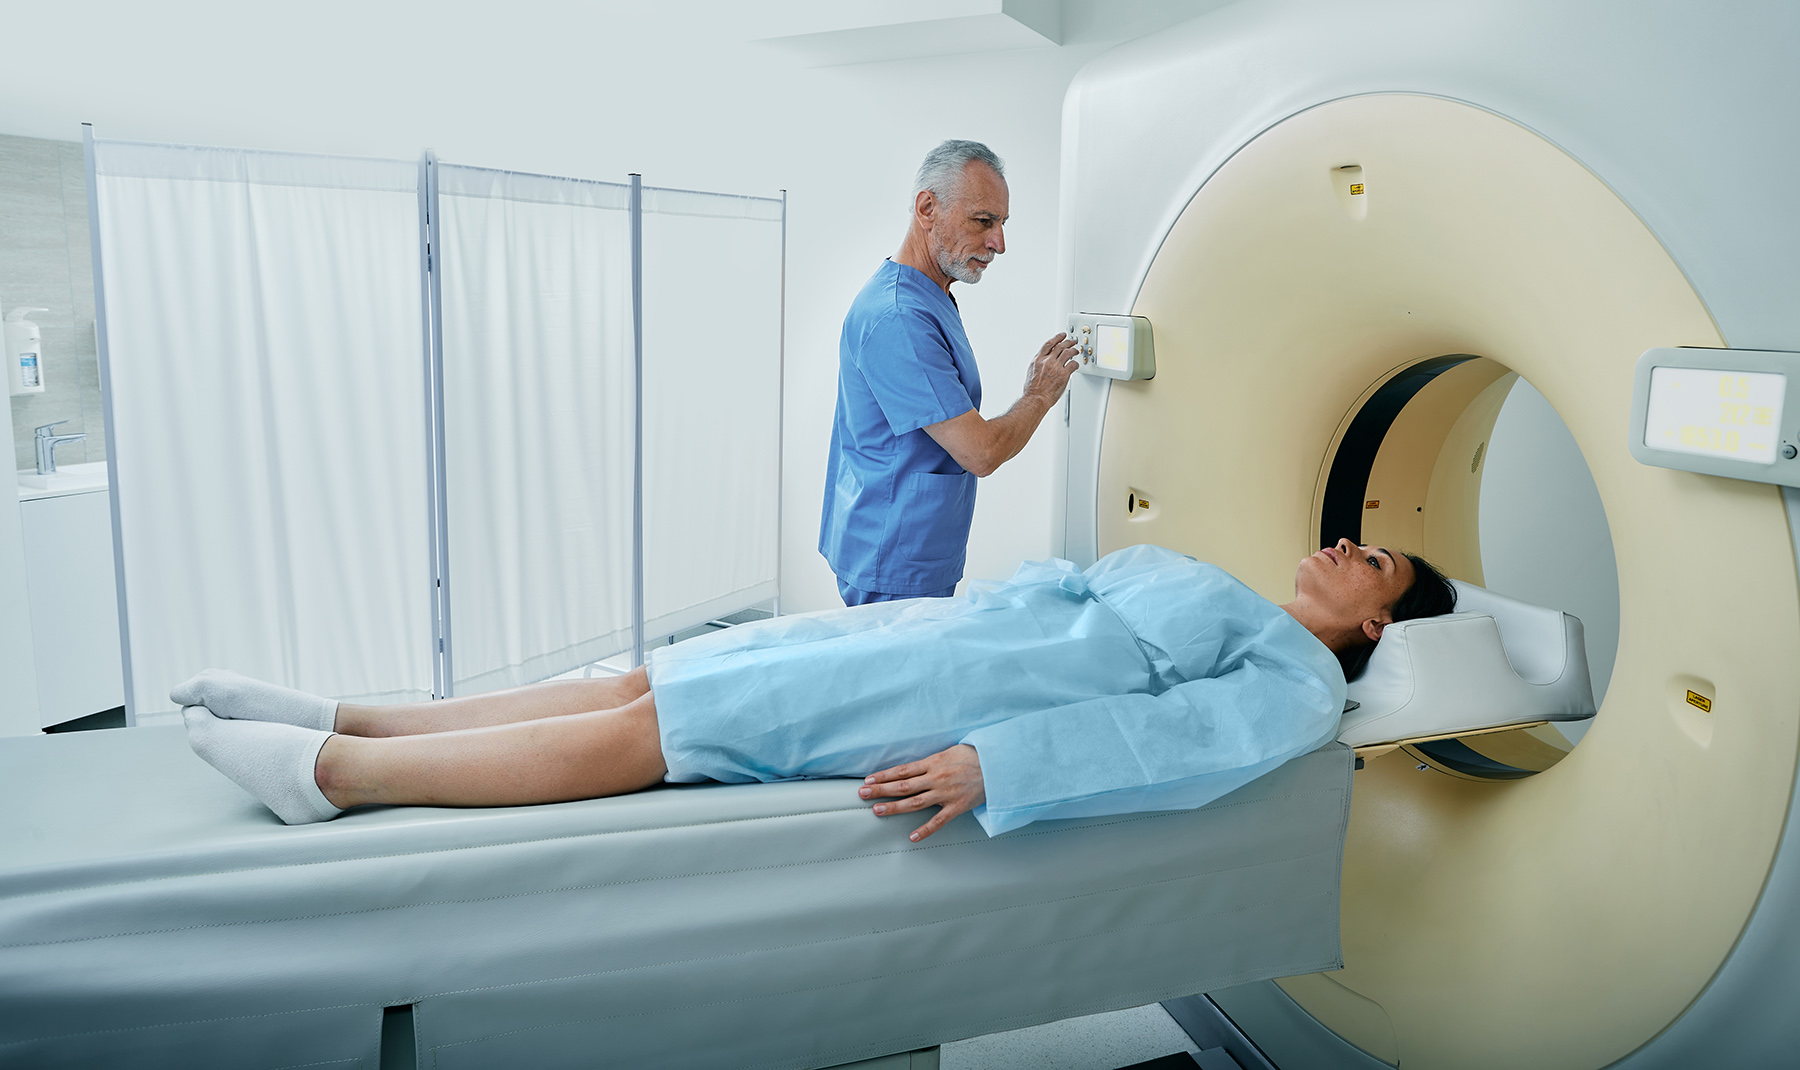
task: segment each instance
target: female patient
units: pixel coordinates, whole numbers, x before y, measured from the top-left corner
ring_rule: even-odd
[[[1358,664],[1388,622],[1450,611],[1455,591],[1420,558],[1342,540],[1299,563],[1293,601],[1278,607],[1215,567],[1151,545],[1120,550],[1083,572],[1062,561],[1026,563],[1008,583],[978,585],[964,598],[903,601],[772,619],[655,650],[646,667],[612,679],[554,681],[503,692],[411,705],[357,707],[209,669],[175,688],[194,750],[292,824],[330,819],[349,807],[376,803],[476,807],[530,804],[622,794],[665,782],[867,776],[858,792],[883,816],[940,808],[910,836],[920,841],[968,810],[992,836],[1034,820],[1200,806],[1333,737],[1345,699],[1344,665]]]

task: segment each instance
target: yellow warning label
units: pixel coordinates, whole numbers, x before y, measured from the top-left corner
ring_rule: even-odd
[[[1689,704],[1694,706],[1704,712],[1710,712],[1712,704],[1712,700],[1692,690],[1686,691],[1686,700]]]
[[[1366,500],[1364,505],[1365,510],[1371,510],[1378,509],[1380,504],[1379,500]]]
[[[1350,195],[1362,195],[1364,192],[1364,183],[1352,183],[1350,186]]]

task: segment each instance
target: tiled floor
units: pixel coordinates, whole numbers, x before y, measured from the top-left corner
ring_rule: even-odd
[[[1174,1053],[1200,1050],[1160,1005],[1153,1005],[1067,1020],[943,1045],[940,1055],[940,1070],[1117,1070]]]

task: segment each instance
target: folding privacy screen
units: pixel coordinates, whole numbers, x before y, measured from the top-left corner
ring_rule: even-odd
[[[784,202],[452,166],[90,140],[89,177],[128,707],[134,718],[171,712],[167,688],[203,666],[219,666],[351,701],[387,702],[483,691],[546,678],[777,596]]]

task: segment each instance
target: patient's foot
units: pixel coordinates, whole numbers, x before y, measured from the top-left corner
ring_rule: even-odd
[[[276,722],[324,732],[335,731],[337,701],[253,679],[223,670],[207,669],[173,688],[170,693],[171,700],[182,706],[203,705],[218,717]]]
[[[278,723],[221,719],[200,705],[188,705],[183,711],[190,745],[197,754],[270,808],[281,820],[289,825],[329,820],[343,811],[330,803],[317,784],[314,770],[319,751],[332,734]]]

